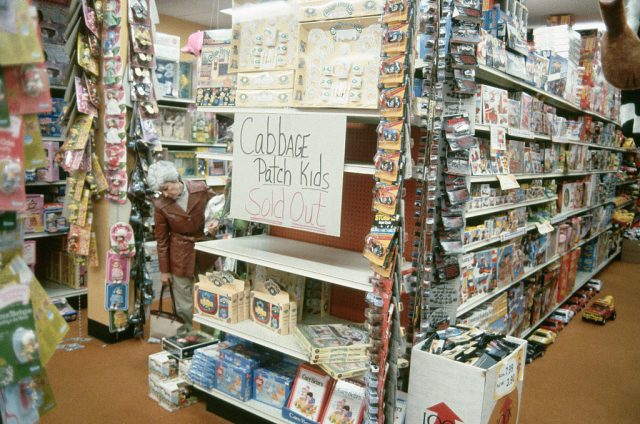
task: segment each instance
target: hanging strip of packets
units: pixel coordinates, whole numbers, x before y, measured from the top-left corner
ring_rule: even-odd
[[[122,10],[121,0],[105,0],[103,4],[102,80],[104,87],[104,101],[105,105],[104,118],[104,163],[109,186],[107,198],[115,203],[122,204],[126,203],[127,180],[126,163],[127,159],[126,148],[127,131],[126,126],[126,114],[125,93],[123,83],[123,77],[125,65],[126,43],[122,41],[123,25],[126,21],[126,16]]]
[[[418,14],[418,23],[416,41],[416,62],[420,64],[416,69],[417,76],[414,82],[415,106],[415,113],[421,117],[421,125],[426,131],[426,135],[421,138],[418,162],[422,184],[418,186],[416,196],[416,228],[413,258],[413,273],[410,279],[411,286],[408,290],[414,293],[410,310],[410,318],[413,324],[413,332],[410,339],[414,344],[424,338],[425,329],[423,325],[429,313],[428,302],[434,274],[434,243],[435,231],[439,209],[439,189],[441,170],[440,164],[441,134],[441,116],[444,108],[443,95],[443,86],[446,79],[445,64],[447,40],[446,36],[447,20],[446,14],[440,14],[448,9],[448,2],[435,0],[421,2]]]
[[[134,105],[132,118],[133,122],[131,134],[132,138],[139,140],[156,150],[160,149],[159,137],[156,128],[156,122],[159,112],[156,99],[153,81],[153,69],[155,69],[154,48],[152,25],[150,15],[149,0],[132,0],[129,5],[130,41],[129,61],[130,65],[129,78],[131,99]],[[140,152],[146,149],[138,149],[132,145],[133,150]]]
[[[134,285],[134,309],[129,315],[129,323],[134,326],[134,335],[141,338],[144,333],[145,307],[153,302],[153,282],[149,277],[145,267],[145,235],[149,228],[146,221],[151,215],[151,206],[146,196],[150,193],[144,177],[149,161],[149,151],[161,151],[161,147],[156,129],[156,120],[158,113],[153,81],[153,71],[155,67],[153,31],[148,0],[132,0],[129,5],[130,41],[129,57],[130,69],[129,74],[130,94],[133,104],[132,123],[130,127],[128,148],[135,157],[135,167],[130,175],[129,197],[132,208],[129,222],[135,239],[136,253],[131,274]]]
[[[371,280],[373,291],[367,295],[366,326],[371,336],[370,365],[365,377],[369,388],[366,393],[367,411],[364,423],[378,423],[393,422],[393,413],[395,398],[395,382],[397,374],[397,354],[395,350],[392,329],[400,327],[393,322],[397,318],[399,265],[402,260],[403,231],[402,206],[403,183],[411,164],[410,156],[409,94],[410,86],[408,78],[409,62],[406,52],[411,50],[412,32],[410,22],[414,3],[406,0],[388,0],[385,4],[382,17],[383,33],[379,82],[380,91],[379,106],[381,119],[377,129],[377,152],[374,158],[375,184],[373,198],[374,221],[365,241],[364,255],[370,262],[375,275]],[[394,381],[392,390],[386,390],[388,377]]]
[[[100,95],[98,87],[100,48],[100,28],[102,15],[97,13],[90,2],[83,1],[81,7],[76,8],[70,19],[69,27],[75,28],[70,33],[67,41],[66,50],[71,56],[67,87],[65,97],[68,104],[63,116],[65,131],[64,142],[61,148],[61,166],[69,174],[66,180],[66,193],[64,213],[69,224],[67,251],[73,255],[77,267],[83,266],[88,256],[92,265],[97,267],[98,263],[95,234],[92,230],[92,211],[93,199],[99,196],[107,190],[107,181],[95,152],[95,129],[100,101]]]
[[[439,159],[437,175],[442,177],[439,182],[442,191],[433,191],[440,200],[440,213],[433,216],[437,241],[433,246],[430,262],[424,263],[431,272],[428,276],[429,288],[423,292],[420,330],[417,342],[447,322],[455,322],[459,301],[458,297],[460,281],[460,257],[463,252],[462,233],[465,225],[464,214],[465,204],[469,200],[468,181],[469,152],[477,143],[468,115],[475,112],[475,74],[472,68],[476,65],[476,45],[480,40],[479,30],[481,11],[481,0],[455,0],[447,3],[447,9],[443,9],[441,24],[445,22],[444,42],[439,44],[444,48],[446,82],[443,86],[442,100],[443,104],[438,110],[441,116],[440,124],[434,128],[434,136],[437,135],[439,158],[446,158],[446,163]]]

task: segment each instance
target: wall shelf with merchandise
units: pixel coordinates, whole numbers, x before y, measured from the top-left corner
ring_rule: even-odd
[[[460,79],[474,79],[478,89],[471,102],[444,98],[454,104],[450,115],[467,113],[471,136],[476,135],[476,145],[447,153],[447,172],[465,177],[470,197],[464,212],[462,245],[456,251],[462,255],[457,282],[459,289],[454,321],[524,338],[620,253],[620,229],[611,221],[614,208],[628,205],[627,197],[615,198],[616,193],[636,182],[618,178],[625,154],[636,153],[624,146],[618,120],[619,100],[615,90],[610,90],[607,98],[592,100],[590,105],[601,105],[598,111],[586,110],[584,100],[570,92],[560,93],[556,85],[544,86],[546,75],[528,74],[533,69],[524,68],[525,60],[538,56],[531,52],[528,59],[505,49],[505,44],[484,31],[477,49],[478,65],[465,73]],[[501,48],[505,58],[510,55],[510,73],[516,74],[522,62],[521,78],[491,67],[487,63],[507,65],[496,59]],[[446,132],[455,128],[456,134],[446,141],[462,139],[457,131],[465,127],[450,116],[442,122]],[[492,55],[486,50],[488,44],[493,46]],[[422,67],[422,61],[416,60],[416,68]]]
[[[65,103],[63,98],[66,87],[50,86],[53,103],[53,112],[38,115],[42,141],[45,149],[46,167],[27,171],[25,186],[27,190],[27,209],[24,214],[24,256],[27,262],[33,269],[49,296],[73,298],[87,294],[85,275],[75,263],[71,255],[66,253],[66,237],[68,233],[68,225],[63,215],[63,206],[66,189],[66,174],[54,160],[63,140],[62,127],[60,121]],[[77,269],[79,272],[67,272],[71,269]]]

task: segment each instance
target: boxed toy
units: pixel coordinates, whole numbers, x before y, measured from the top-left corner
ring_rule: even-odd
[[[162,348],[177,358],[182,359],[192,357],[195,350],[201,347],[212,345],[218,343],[218,340],[207,334],[202,332],[197,332],[193,331],[183,336],[178,336],[166,337],[162,339]]]
[[[252,368],[240,366],[225,362],[220,359],[216,359],[216,371],[215,388],[233,397],[242,401],[246,401],[251,398],[252,388]]]
[[[48,203],[44,204],[44,208],[43,212],[44,218],[45,231],[49,233],[63,232],[69,230],[69,225],[67,219],[63,213],[63,204],[59,203]]]
[[[177,410],[197,403],[198,399],[192,389],[184,379],[179,378],[175,378],[170,380],[162,381],[158,384],[159,389],[160,399],[159,404],[171,413]]]
[[[291,364],[285,367],[256,368],[253,372],[253,387],[252,398],[261,402],[281,409],[287,402],[297,370],[297,365]]]
[[[357,423],[361,422],[365,411],[365,388],[361,383],[345,380],[340,380],[335,383],[327,401],[327,405],[320,422],[323,424],[346,423],[352,422]]]
[[[306,277],[287,272],[268,268],[258,265],[249,267],[249,278],[255,287],[270,279],[277,283],[280,288],[287,292],[288,292],[292,300],[295,300],[297,305],[304,305],[305,297]],[[302,321],[303,308],[299,307],[297,313],[297,321]]]
[[[249,309],[248,309],[250,297],[249,291],[250,287],[249,283],[235,278],[232,274],[215,272],[204,275],[200,275],[199,282],[194,285],[194,306],[196,311],[210,317],[229,323],[236,323],[245,320],[249,318]]]
[[[63,129],[62,130],[61,120],[64,112],[64,108],[66,104],[62,98],[52,98],[52,102],[53,108],[52,112],[38,115],[38,119],[40,126],[42,137],[62,137]]]
[[[36,240],[25,240],[23,246],[23,258],[27,264],[33,269],[33,267],[36,263]]]
[[[148,362],[149,373],[157,375],[162,379],[166,379],[176,377],[178,374],[178,360],[168,352],[162,351],[149,355]]]
[[[23,225],[25,233],[44,232],[45,228],[44,227],[43,215],[44,211],[44,195],[40,194],[26,194],[26,208],[23,213],[24,219],[24,223]]]
[[[508,126],[508,92],[502,89],[486,85],[480,85],[479,89],[482,99],[483,123],[488,125],[492,124],[504,126]]]
[[[190,141],[190,131],[189,114],[186,109],[174,108],[164,106],[159,108],[160,116],[157,122],[156,128],[159,136],[162,140],[186,142]]]
[[[300,423],[311,424],[319,422],[326,405],[329,394],[331,391],[333,380],[326,374],[317,368],[304,364],[299,367],[291,392],[288,402],[282,413],[284,418],[294,422]]]
[[[295,301],[291,301],[289,293],[280,289],[277,283],[272,280],[269,280],[263,283],[258,282],[251,292],[251,304],[250,313],[252,321],[265,327],[281,335],[287,335],[293,333],[296,327],[297,319],[297,305]]]
[[[156,402],[160,402],[162,398],[162,394],[160,385],[163,380],[158,375],[154,374],[149,374],[148,379],[148,394],[149,398],[150,398]]]
[[[234,344],[236,345],[221,349],[219,353],[219,358],[226,363],[236,365],[240,367],[253,369],[273,362],[277,362],[280,358],[270,353],[270,351],[265,351],[255,350],[254,345],[240,344]]]
[[[60,169],[59,165],[55,161],[55,157],[60,147],[58,142],[44,141],[43,140],[42,144],[44,148],[47,159],[47,166],[42,168],[37,169],[36,173],[36,177],[37,181],[54,182],[60,180]]]

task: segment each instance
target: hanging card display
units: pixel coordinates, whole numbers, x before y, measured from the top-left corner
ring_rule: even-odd
[[[378,18],[369,18],[305,23],[300,25],[300,39],[302,47],[299,53],[299,64],[295,89],[295,104],[299,106],[318,107],[377,108],[380,42],[382,33]]]
[[[0,194],[0,210],[9,211],[19,211],[25,209],[24,162],[23,137],[23,124],[22,119],[18,116],[12,115],[10,121],[10,126],[7,128],[0,128]]]
[[[50,93],[48,76],[44,64],[33,65],[28,65],[9,67],[3,68],[5,88],[10,111],[15,114],[44,113],[52,112],[52,102]]]

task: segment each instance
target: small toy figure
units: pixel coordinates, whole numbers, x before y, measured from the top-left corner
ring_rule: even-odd
[[[122,261],[115,259],[112,264],[112,268],[111,272],[112,282],[117,283],[122,282],[124,279],[124,273],[121,262]]]
[[[2,177],[1,186],[2,191],[6,194],[12,193],[21,186],[22,179],[21,176],[23,173],[21,165],[17,162],[12,160],[4,160],[0,164],[1,169],[2,167],[2,172],[1,179]]]
[[[40,70],[37,66],[33,65],[25,65],[22,70],[23,91],[31,97],[35,97],[41,94],[45,86]]]
[[[23,364],[34,361],[38,353],[39,347],[35,333],[33,330],[20,327],[13,333],[13,347],[14,353],[19,362]]]
[[[124,293],[122,288],[120,287],[116,287],[113,292],[109,299],[110,307],[111,310],[121,309],[124,305]]]

